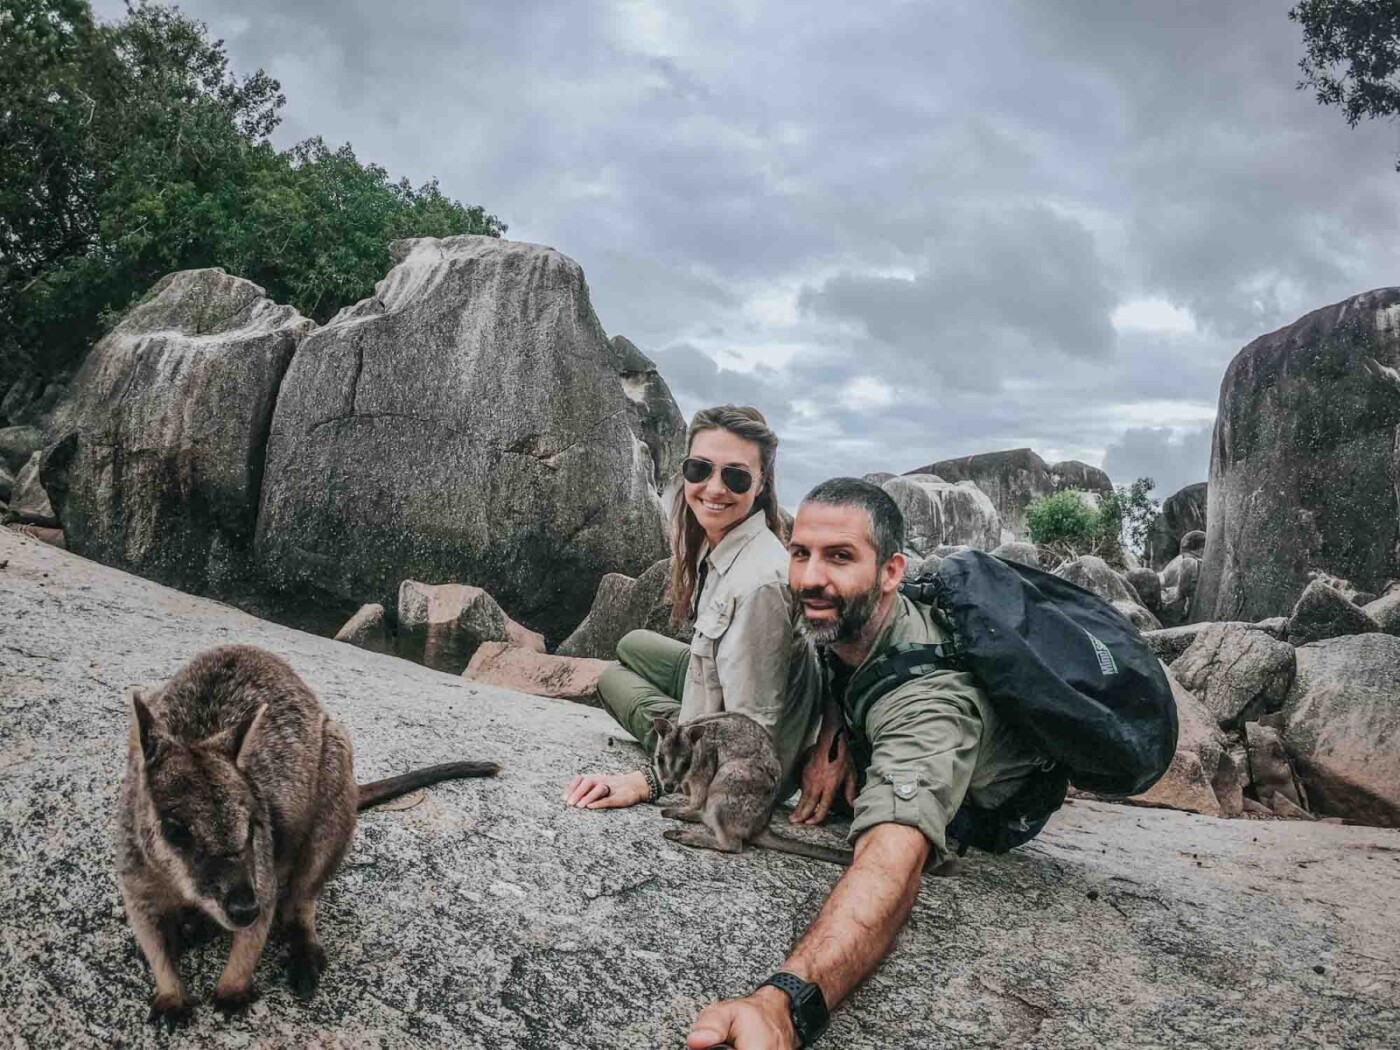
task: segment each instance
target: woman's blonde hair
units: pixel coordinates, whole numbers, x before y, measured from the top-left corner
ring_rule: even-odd
[[[760,488],[754,507],[762,509],[767,526],[780,540],[785,542],[785,530],[779,510],[775,472],[778,438],[757,408],[727,404],[701,410],[695,414],[688,431],[687,453],[698,434],[708,430],[722,429],[756,445],[760,451]],[[672,621],[679,624],[688,619],[697,581],[699,553],[705,539],[704,530],[687,503],[682,490],[677,496],[672,516]]]

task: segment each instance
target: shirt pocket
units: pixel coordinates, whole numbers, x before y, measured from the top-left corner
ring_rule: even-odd
[[[731,624],[735,603],[734,598],[711,600],[697,617],[692,641],[689,673],[693,683],[706,697],[704,708],[707,713],[717,712],[723,708],[723,693],[718,673],[716,656],[719,644]]]

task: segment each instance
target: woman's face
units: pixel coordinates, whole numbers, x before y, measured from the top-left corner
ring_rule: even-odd
[[[691,443],[688,456],[694,459],[706,460],[715,465],[708,478],[698,483],[684,482],[685,500],[713,545],[728,530],[748,517],[766,481],[760,473],[761,452],[758,445],[722,429],[708,429],[697,434]],[[737,467],[746,470],[754,481],[747,491],[741,494],[734,492],[725,485],[720,470],[725,467]]]

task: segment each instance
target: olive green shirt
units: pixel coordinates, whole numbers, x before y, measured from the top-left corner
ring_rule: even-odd
[[[861,726],[850,726],[856,737],[857,755],[869,755],[850,833],[852,840],[876,824],[893,822],[919,828],[932,845],[935,863],[947,853],[945,829],[965,799],[991,809],[1008,799],[1042,760],[997,712],[970,672],[941,669],[904,683],[872,703]],[[898,595],[892,614],[864,662],[849,679],[860,692],[860,672],[889,647],[903,643],[936,644],[952,637],[933,609]],[[835,698],[849,717],[856,697],[840,687]]]
[[[755,719],[771,733],[785,776],[791,777],[802,750],[813,741],[819,728],[821,681],[814,650],[797,629],[799,611],[788,589],[789,554],[781,541],[768,529],[763,513],[755,513],[732,529],[713,550],[702,549],[700,560],[706,574],[697,605],[690,661],[679,714],[680,722],[724,711],[739,712]]]

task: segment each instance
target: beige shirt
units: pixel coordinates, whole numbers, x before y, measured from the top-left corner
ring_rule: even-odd
[[[788,588],[788,553],[782,542],[769,530],[760,511],[733,528],[713,550],[702,548],[701,563],[708,567],[698,603],[690,662],[679,715],[680,722],[724,711],[739,712],[755,719],[771,732],[785,774],[791,776],[801,751],[813,742],[819,727],[821,680],[812,646],[797,631],[798,610]]]

